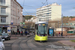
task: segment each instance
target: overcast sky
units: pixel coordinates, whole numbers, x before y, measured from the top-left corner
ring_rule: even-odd
[[[36,15],[36,9],[41,7],[43,4],[44,3],[45,3],[44,6],[47,5],[47,4],[46,0],[17,0],[21,5],[24,9],[23,10],[23,15]],[[61,4],[62,6],[62,12],[63,16],[75,16],[75,8],[74,10],[75,4],[75,0],[48,0],[48,4],[52,4],[52,3],[56,2],[57,4]]]

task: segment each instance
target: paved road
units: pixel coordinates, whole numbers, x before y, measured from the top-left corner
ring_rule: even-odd
[[[72,48],[74,47],[66,46],[56,41],[63,40],[72,40],[74,38],[70,39],[72,38],[67,39],[69,38],[48,38],[50,39],[46,42],[38,42],[34,41],[33,36],[29,37],[19,37],[18,39],[6,41],[4,42],[6,50],[75,50],[75,49]]]

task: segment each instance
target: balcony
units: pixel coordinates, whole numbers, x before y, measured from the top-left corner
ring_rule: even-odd
[[[7,25],[9,23],[5,22],[5,23],[0,22],[1,25],[5,25],[3,24]]]
[[[0,7],[8,8],[7,7],[9,6],[6,4],[0,3]]]
[[[8,16],[8,14],[6,13],[0,13],[0,16]]]

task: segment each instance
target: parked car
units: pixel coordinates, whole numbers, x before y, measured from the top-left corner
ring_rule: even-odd
[[[9,40],[10,40],[11,36],[7,33],[2,33],[2,39]]]
[[[0,37],[0,50],[5,50],[5,47],[3,41],[5,40]]]

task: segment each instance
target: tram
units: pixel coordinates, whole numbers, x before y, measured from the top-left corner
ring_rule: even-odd
[[[48,39],[48,22],[43,21],[41,22],[42,21],[35,23],[35,35],[34,40],[37,41],[47,41]]]

